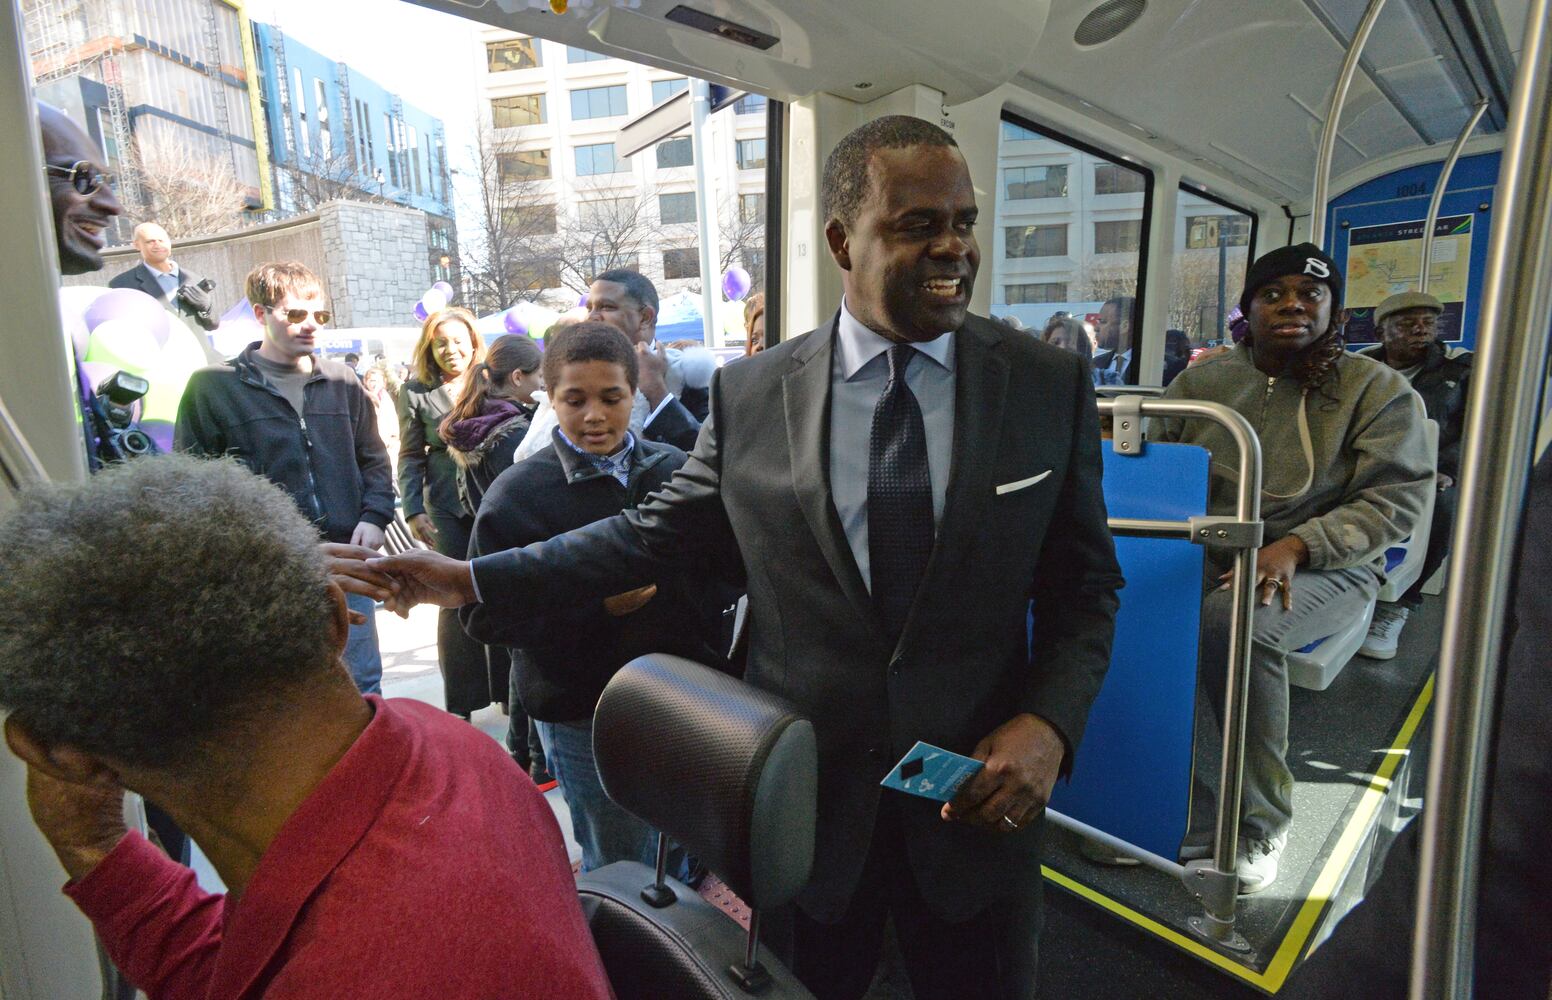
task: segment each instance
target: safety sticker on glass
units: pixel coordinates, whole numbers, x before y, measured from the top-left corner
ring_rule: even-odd
[[[882,786],[944,803],[953,798],[960,787],[984,766],[983,762],[922,742],[918,741],[881,782]]]

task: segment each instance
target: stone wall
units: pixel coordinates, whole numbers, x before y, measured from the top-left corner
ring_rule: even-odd
[[[215,301],[223,313],[244,297],[243,282],[251,269],[265,261],[298,260],[324,277],[338,327],[414,325],[413,308],[434,279],[430,277],[426,214],[418,210],[366,202],[340,201],[326,204],[316,212],[227,234],[175,243],[173,258],[184,268],[216,282]],[[96,273],[65,277],[66,285],[106,285],[109,278],[140,263],[134,247],[115,247],[104,252],[105,267]]]
[[[427,222],[425,212],[403,207],[351,201],[338,201],[325,204],[318,213],[324,257],[328,260],[327,285],[340,327],[400,326],[413,323],[414,307],[433,280],[429,275]]]

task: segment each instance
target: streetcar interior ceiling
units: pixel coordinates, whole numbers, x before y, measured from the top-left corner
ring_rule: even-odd
[[[1011,0],[978,3],[978,17],[966,18],[954,5],[886,0],[840,5],[812,2],[710,4],[729,23],[778,39],[768,50],[710,35],[668,19],[679,0],[644,0],[634,11],[602,6],[591,15],[560,17],[505,0],[476,5],[455,0],[407,0],[498,26],[713,80],[792,101],[821,91],[861,102],[917,82],[942,92],[949,109],[1011,83],[1001,94],[1014,106],[1023,90],[1048,109],[1059,108],[1132,140],[1115,152],[1146,158],[1152,151],[1191,164],[1201,183],[1227,185],[1273,205],[1307,212],[1319,135],[1333,84],[1366,4],[1346,0],[1281,0],[1275,3],[1236,4],[1191,0],[1152,0],[1128,5]],[[1333,194],[1342,191],[1342,178],[1386,159],[1450,143],[1480,98],[1490,101],[1478,135],[1491,135],[1503,126],[1527,0],[1390,0],[1368,41],[1343,114],[1333,166]],[[1106,7],[1141,8],[1141,15],[1108,40],[1086,46],[1077,42],[1090,12]]]

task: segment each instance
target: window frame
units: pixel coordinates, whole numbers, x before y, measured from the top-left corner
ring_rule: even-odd
[[[617,153],[616,144],[612,140],[602,143],[582,143],[572,146],[574,153],[573,164],[576,177],[593,176],[609,176],[619,173],[629,173],[629,167]],[[589,151],[589,158],[590,162],[596,154],[592,151],[602,147],[609,147],[612,151],[612,159],[613,169],[606,171],[590,171],[584,174],[580,169],[579,155],[584,149]]]
[[[497,155],[497,176],[501,183],[521,183],[550,180],[554,178],[554,162],[553,151],[549,146],[526,150],[498,150]],[[520,176],[515,173],[503,169],[503,161],[510,156],[514,162],[524,162],[516,158],[528,154],[543,154],[545,161],[545,173],[541,176],[524,174]]]
[[[698,222],[698,214],[696,192],[658,192],[659,221],[662,225],[675,225],[694,224]],[[673,199],[672,205],[680,206],[688,203],[689,209],[688,218],[676,218],[670,219],[665,211],[664,199]]]
[[[543,92],[531,93],[509,94],[490,97],[489,102],[492,119],[492,127],[497,128],[522,128],[549,124],[548,119],[547,94]],[[523,101],[537,98],[537,120],[518,124],[502,124],[497,113],[503,110],[509,114],[517,109],[510,107],[499,108],[498,103],[506,101]]]
[[[1030,164],[1001,167],[1003,176],[1001,189],[1005,196],[1005,201],[1036,201],[1048,199],[1071,199],[1071,178],[1068,164],[1063,164]],[[1011,183],[1007,176],[1013,171],[1030,171],[1033,170],[1045,170],[1048,174],[1040,184],[1050,184],[1050,171],[1060,170],[1063,178],[1062,193],[1014,197],[1009,191]],[[1026,186],[1037,182],[1019,181],[1020,186]]]
[[[661,252],[663,264],[664,280],[697,280],[701,277],[700,268],[699,249],[697,245],[687,247],[664,247]],[[687,259],[694,265],[694,274],[678,274],[671,277],[668,273],[668,259],[670,254],[681,255],[675,258],[681,260]]]
[[[656,107],[680,93],[688,89],[688,77],[675,77],[666,79],[650,80],[650,87],[652,95],[652,107]],[[669,88],[665,96],[660,98],[656,95],[660,86]]]
[[[694,166],[694,159],[693,138],[686,136],[677,136],[664,139],[654,144],[654,164],[657,170],[673,170],[682,169]],[[664,151],[670,149],[689,149],[689,157],[685,162],[664,164],[663,159]]]
[[[769,155],[769,144],[766,136],[735,139],[735,162],[739,170],[758,170],[765,169]],[[762,154],[757,163],[746,164],[743,155],[743,151],[746,143],[759,143],[763,146]]]
[[[1003,258],[1013,260],[1035,260],[1061,257],[1072,258],[1071,247],[1071,233],[1074,223],[1067,221],[1061,222],[1020,224],[1003,224]],[[1062,229],[1064,236],[1062,250],[1056,253],[1044,254],[1024,254],[1014,255],[1009,252],[1008,230],[1014,229],[1031,230],[1051,230]],[[1032,231],[1029,235],[1035,235]]]
[[[1141,338],[1137,333],[1143,329],[1148,306],[1147,272],[1150,260],[1150,250],[1157,176],[1150,167],[1127,159],[1007,107],[1003,107],[999,117],[999,137],[1002,123],[1010,123],[1103,160],[1141,173],[1144,177],[1143,198],[1136,282],[1133,293],[1134,309],[1132,320],[1133,338],[1133,351],[1141,347]]]
[[[525,38],[516,38],[489,40],[485,42],[487,73],[519,72],[543,67],[540,39],[530,36]],[[491,65],[491,58],[496,47],[511,45],[518,46],[525,41],[530,43],[529,50],[533,58],[532,66],[504,67],[497,68]]]
[[[1256,248],[1259,230],[1259,213],[1214,193],[1202,185],[1182,180],[1179,185],[1179,191],[1189,193],[1222,207],[1246,216],[1250,219],[1250,226],[1247,247],[1247,275],[1250,264],[1256,260]],[[1189,216],[1185,216],[1188,225]]]
[[[623,83],[615,83],[584,87],[571,88],[567,91],[571,122],[593,121],[629,115],[629,107],[628,86]],[[603,92],[607,95],[604,99],[608,105],[607,113],[582,116],[577,115],[576,96],[584,94],[591,95],[596,92]],[[623,110],[613,111],[612,91],[618,91],[625,105]],[[593,102],[590,96],[584,100],[591,112]]]

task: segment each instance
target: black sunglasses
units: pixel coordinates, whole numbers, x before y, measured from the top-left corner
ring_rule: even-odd
[[[317,324],[322,325],[328,324],[332,318],[332,312],[328,310],[321,310],[311,311],[299,308],[280,310],[277,306],[276,311],[287,319],[290,324],[295,325],[304,322],[310,314],[314,317]]]
[[[46,166],[47,172],[67,177],[73,188],[82,196],[90,196],[105,187],[112,187],[116,180],[115,175],[98,169],[89,161],[81,160],[68,167],[64,167],[51,164]]]

